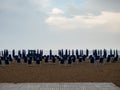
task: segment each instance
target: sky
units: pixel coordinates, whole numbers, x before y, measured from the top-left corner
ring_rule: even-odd
[[[105,49],[103,48],[110,49],[120,49],[120,0],[0,0],[0,49],[47,49],[55,49],[53,50],[60,49],[87,49],[85,48],[92,49]]]

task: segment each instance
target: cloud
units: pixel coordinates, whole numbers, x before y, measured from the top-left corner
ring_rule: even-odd
[[[29,2],[31,3],[36,10],[41,11],[41,10],[44,11],[45,9],[49,9],[48,8],[51,4],[51,0],[30,0]]]
[[[51,4],[51,0],[0,0],[0,11],[4,11],[2,12],[9,11],[17,11],[18,12],[24,10],[22,11],[26,10],[26,12],[31,11],[29,10],[43,11],[48,8]]]
[[[18,0],[10,0],[12,1],[8,0],[1,0],[0,3],[0,11],[10,11],[8,10],[12,11],[16,10],[16,7],[18,7]]]
[[[87,5],[84,7],[92,9],[98,11],[96,10],[100,11],[104,11],[115,12],[120,12],[120,8],[119,10],[120,6],[120,0],[87,0],[85,4]]]
[[[64,13],[61,9],[57,8],[53,8],[51,12],[49,13],[54,14],[64,14]]]
[[[107,12],[103,12],[99,15],[97,16],[91,15],[93,14],[83,15],[77,15],[73,16],[70,18],[65,16],[64,14],[63,16],[55,15],[57,16],[51,15],[47,18],[45,22],[49,25],[49,27],[53,28],[57,30],[71,30],[86,29],[93,29],[93,28],[97,30],[97,28],[101,28],[105,29],[109,31],[116,32],[120,32],[120,24],[119,26],[120,22],[120,13]],[[62,10],[61,12],[63,12]]]
[[[69,16],[70,15],[88,15],[86,14],[91,13],[95,15],[100,15],[102,11],[103,13],[103,11],[106,12],[120,12],[120,8],[119,10],[120,6],[120,0],[84,0],[84,1],[77,3],[73,4],[75,3],[66,4],[66,9],[68,10],[66,10]]]

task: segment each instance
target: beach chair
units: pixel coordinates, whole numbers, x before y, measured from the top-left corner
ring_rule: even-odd
[[[94,58],[91,54],[89,58],[90,59],[90,63],[94,63]]]
[[[36,59],[36,64],[40,64],[40,58],[38,56]]]
[[[78,59],[80,63],[84,60],[83,59],[80,55],[79,58],[80,59]]]
[[[68,64],[71,64],[72,62],[70,55],[68,58]]]
[[[104,60],[103,56],[102,58],[101,56],[99,62],[100,63],[102,64]]]

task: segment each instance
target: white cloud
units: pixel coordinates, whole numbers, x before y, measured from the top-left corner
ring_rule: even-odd
[[[51,12],[51,14],[64,14],[64,13],[61,9],[57,8],[53,8]]]
[[[109,31],[117,32],[119,31],[120,33],[120,24],[119,26],[120,22],[120,13],[107,12],[103,12],[98,16],[94,16],[90,14],[86,16],[82,15],[78,15],[74,16],[71,18],[66,17],[65,15],[61,16],[57,15],[58,16],[51,15],[47,18],[45,22],[51,27],[55,29],[65,30],[69,30],[82,29],[90,29],[95,28],[97,29],[99,27],[103,28],[107,30],[109,29]]]

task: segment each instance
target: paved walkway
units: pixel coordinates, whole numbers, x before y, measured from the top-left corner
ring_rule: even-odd
[[[112,83],[15,83],[17,84],[11,83],[0,83],[0,90],[120,90],[120,88],[115,85]]]

